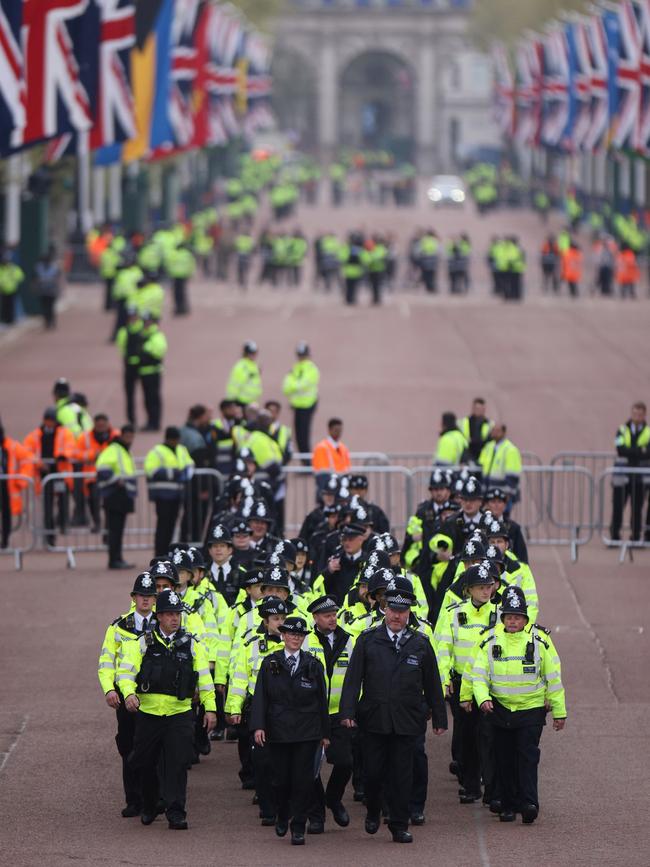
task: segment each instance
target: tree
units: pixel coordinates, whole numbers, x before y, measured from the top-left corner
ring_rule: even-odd
[[[564,11],[584,11],[588,4],[583,0],[525,0],[515,3],[510,0],[478,0],[474,6],[470,23],[470,32],[478,46],[488,51],[494,41],[501,41],[511,45],[527,29],[538,29]]]

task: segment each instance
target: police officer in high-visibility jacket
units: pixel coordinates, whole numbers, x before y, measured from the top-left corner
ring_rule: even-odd
[[[135,465],[130,451],[135,435],[133,426],[129,424],[122,427],[120,433],[98,457],[96,462],[98,490],[104,506],[106,517],[107,540],[109,560],[108,569],[120,569],[133,568],[133,564],[125,563],[122,553],[123,536],[127,515],[134,511],[134,505],[137,494],[137,483]]]
[[[646,465],[650,458],[650,428],[646,422],[646,404],[638,400],[632,405],[630,419],[617,430],[615,441],[617,456],[616,464],[622,467],[638,468]],[[626,500],[631,498],[631,541],[637,541],[641,539],[643,505],[646,492],[644,485],[644,478],[640,473],[627,475],[623,473],[612,476],[613,494],[613,503],[610,536],[612,540],[620,540],[621,528]],[[650,528],[646,532],[646,541],[650,541]],[[650,524],[650,505],[646,523]]]
[[[486,403],[483,397],[477,397],[472,402],[472,406],[470,415],[465,417],[458,422],[458,427],[468,443],[469,452],[474,460],[478,462],[482,447],[488,442],[493,423],[486,415]]]
[[[123,782],[126,804],[122,811],[122,816],[126,818],[139,815],[142,808],[142,798],[138,777],[133,771],[127,760],[132,750],[135,731],[135,717],[127,711],[122,697],[117,687],[116,679],[124,642],[128,642],[151,630],[156,622],[153,613],[156,591],[154,579],[148,571],[136,576],[131,597],[135,607],[112,622],[106,631],[100,654],[98,668],[98,677],[108,706],[116,711],[117,721],[117,733],[115,739],[118,751],[122,759]]]
[[[175,248],[168,251],[165,257],[165,269],[173,281],[174,299],[174,316],[185,315],[189,313],[189,308],[187,298],[187,281],[194,275],[196,268],[196,260],[188,244],[182,243]]]
[[[298,451],[302,453],[309,453],[311,449],[311,425],[318,403],[320,371],[310,356],[310,346],[302,340],[296,347],[296,354],[297,360],[289,373],[285,376],[283,384],[283,392],[288,398],[294,413],[294,430]]]
[[[142,774],[142,824],[150,826],[157,817],[159,794],[163,799],[170,829],[183,830],[188,828],[185,809],[187,776],[187,768],[192,759],[193,733],[192,699],[197,688],[205,711],[204,725],[209,734],[216,724],[215,694],[206,652],[201,642],[181,627],[182,602],[175,590],[164,590],[156,596],[157,627],[125,645],[118,670],[117,682],[129,712],[137,713],[134,743],[130,761],[132,769]]]
[[[439,465],[458,466],[465,460],[468,450],[468,443],[465,437],[458,428],[455,414],[451,412],[444,412],[442,416],[440,434],[433,460],[434,464]]]
[[[340,702],[344,679],[347,671],[355,640],[337,621],[339,606],[332,596],[320,596],[307,607],[314,620],[314,630],[308,636],[304,646],[324,665],[330,720],[330,743],[326,750],[326,760],[333,768],[325,790],[319,774],[316,780],[316,801],[309,815],[309,834],[317,834],[324,830],[326,806],[331,810],[335,823],[342,827],[348,826],[350,818],[342,802],[346,787],[352,775],[352,743],[351,730],[340,724]]]
[[[548,709],[552,714],[554,731],[563,730],[567,716],[560,661],[555,648],[546,631],[536,625],[530,627],[525,597],[519,587],[507,587],[501,605],[501,622],[482,641],[477,651],[471,675],[474,698],[481,711],[488,714],[493,728],[501,822],[513,822],[519,812],[525,825],[534,822],[539,812],[538,782],[539,744]]]
[[[254,341],[245,341],[242,357],[236,362],[231,371],[226,388],[226,398],[234,400],[242,406],[259,401],[262,393],[262,382],[260,368],[257,361],[258,347]]]
[[[142,384],[147,420],[144,431],[159,431],[161,426],[162,408],[162,398],[161,394],[163,365],[164,358],[167,352],[167,341],[165,336],[158,326],[154,316],[149,310],[142,313],[143,326],[140,336],[138,375]]]
[[[155,556],[165,555],[169,550],[180,511],[194,467],[194,463],[187,450],[180,442],[180,430],[176,427],[168,427],[165,431],[164,442],[154,447],[146,456],[144,464],[150,501],[155,502],[157,519],[154,542]]]
[[[484,486],[488,489],[493,486],[497,485],[508,490],[515,499],[518,493],[522,462],[520,450],[506,436],[507,429],[505,423],[495,423],[490,434],[490,438],[481,450],[479,461],[482,469]]]
[[[2,249],[0,256],[0,322],[7,325],[13,324],[15,319],[15,299],[19,288],[23,281],[25,276],[21,267],[12,261],[10,251]]]

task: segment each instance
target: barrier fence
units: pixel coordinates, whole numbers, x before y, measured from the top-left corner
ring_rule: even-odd
[[[35,549],[37,543],[36,536],[36,500],[34,479],[29,476],[18,474],[0,474],[0,482],[19,489],[22,500],[22,510],[17,513],[12,513],[11,504],[11,491],[7,491],[8,495],[6,501],[0,504],[0,554],[13,556],[16,570],[20,570],[22,566],[22,559],[24,554]]]
[[[619,547],[621,563],[637,549],[650,547],[650,480],[650,468],[630,468],[611,465],[613,454],[568,452],[556,455],[547,467],[536,462],[538,458],[530,452],[522,471],[518,498],[511,515],[521,525],[529,545],[567,545],[574,561],[579,551],[597,532],[606,546]],[[37,481],[27,476],[0,475],[0,481],[18,482],[22,487],[23,511],[10,517],[10,532],[5,533],[7,511],[2,512],[2,554],[13,556],[17,570],[21,567],[24,553],[38,549],[65,554],[69,567],[74,568],[76,553],[106,550],[101,506],[93,473],[52,473]],[[394,533],[400,538],[419,502],[427,498],[431,465],[406,465],[421,454],[402,453],[405,463],[384,463],[398,456],[377,452],[354,453],[358,462],[349,472],[366,474],[369,484],[367,499],[380,505],[388,515]],[[176,537],[201,546],[206,535],[216,498],[223,492],[224,476],[215,469],[197,469],[186,493],[180,514]],[[297,535],[305,517],[316,506],[316,482],[310,466],[290,464],[286,469],[285,536]],[[148,497],[145,474],[140,469],[136,472],[138,491],[133,513],[127,517],[124,549],[152,551],[156,522],[156,506]]]

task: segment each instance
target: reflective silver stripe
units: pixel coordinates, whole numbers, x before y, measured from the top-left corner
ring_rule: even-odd
[[[118,681],[130,681],[134,683],[136,682],[136,677],[132,675],[128,674],[118,673],[117,678]]]
[[[120,666],[121,671],[123,669],[129,671],[136,671],[136,667],[133,665],[125,661],[124,660]]]
[[[503,695],[531,695],[539,691],[543,690],[544,685],[542,681],[538,681],[536,684],[532,684],[529,686],[507,687],[492,683],[492,691],[496,696]]]
[[[497,685],[500,683],[527,683],[527,677],[531,678],[531,683],[533,678],[539,679],[542,683],[542,679],[539,677],[539,673],[536,671],[530,675],[522,674],[511,675],[503,674],[498,674],[492,679],[494,684]]]
[[[108,662],[101,662],[98,666],[98,670],[107,669],[113,669],[115,668],[114,663]]]
[[[199,677],[204,676],[210,676],[210,672],[209,668],[205,669],[199,669],[198,672]]]
[[[229,693],[232,695],[241,696],[245,696],[246,692],[246,689],[238,687],[231,685],[229,689]]]
[[[550,693],[561,691],[563,687],[561,683],[556,683],[547,687],[547,692]]]

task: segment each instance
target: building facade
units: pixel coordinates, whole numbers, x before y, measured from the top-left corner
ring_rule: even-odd
[[[384,148],[416,163],[422,171],[450,171],[472,149],[497,146],[500,138],[492,116],[492,72],[489,58],[473,46],[468,34],[469,0],[293,0],[276,23],[273,67],[275,112],[282,129],[293,130],[302,147],[315,150],[327,160],[342,146]]]

